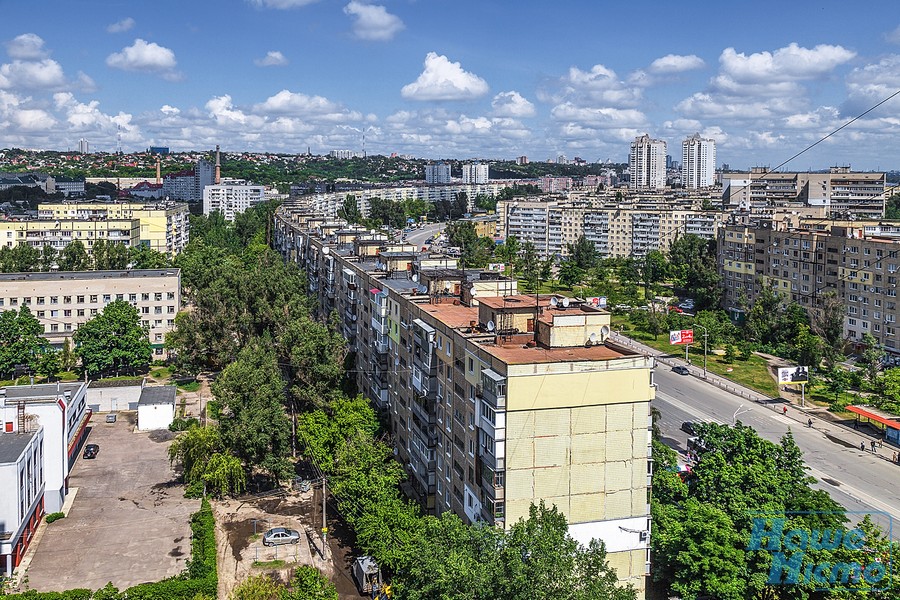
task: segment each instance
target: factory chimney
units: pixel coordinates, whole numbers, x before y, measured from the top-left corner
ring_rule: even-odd
[[[216,147],[216,152],[215,175],[215,184],[218,185],[221,183],[220,176],[220,149],[218,144]]]
[[[161,161],[160,156],[161,155],[157,154],[156,161],[156,184],[158,185],[162,183],[161,180]]]

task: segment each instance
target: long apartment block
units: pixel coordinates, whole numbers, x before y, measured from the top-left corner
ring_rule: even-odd
[[[174,318],[181,308],[180,269],[149,269],[142,270],[27,273],[0,273],[0,311],[19,310],[22,305],[27,306],[44,328],[43,336],[54,346],[61,347],[66,339],[72,336],[79,326],[102,311],[107,304],[115,300],[124,300],[134,305],[141,316],[141,324],[146,330],[156,358],[166,357],[164,346],[165,334],[174,329]]]
[[[506,527],[527,516],[530,504],[543,500],[558,507],[568,517],[571,533],[583,543],[602,538],[621,580],[643,590],[649,566],[650,401],[654,398],[653,359],[616,346],[610,339],[610,315],[605,311],[556,296],[519,294],[516,281],[496,273],[461,268],[453,258],[390,242],[385,236],[324,219],[301,207],[283,207],[276,217],[275,242],[286,258],[297,262],[306,270],[320,316],[337,314],[355,361],[359,385],[388,422],[398,458],[408,472],[407,490],[431,515],[451,511],[468,520]]]
[[[834,293],[845,308],[844,335],[851,342],[859,342],[865,333],[869,333],[890,352],[900,352],[899,317],[897,291],[900,267],[900,224],[877,221],[838,221],[830,219],[803,218],[792,220],[735,217],[720,230],[718,242],[718,267],[725,286],[725,308],[738,317],[754,301],[764,286],[771,286],[787,300],[794,301],[812,311],[820,309],[830,293]]]

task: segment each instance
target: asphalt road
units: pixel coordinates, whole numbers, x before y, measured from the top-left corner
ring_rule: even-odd
[[[435,223],[427,225],[420,229],[415,229],[407,235],[407,241],[409,244],[413,244],[419,247],[423,245],[425,240],[440,231],[445,227],[445,223]]]
[[[806,426],[808,416],[795,407],[789,407],[787,416],[782,415],[782,403],[763,404],[751,402],[728,393],[695,377],[675,374],[665,365],[659,364],[654,377],[658,387],[656,399],[652,404],[662,413],[658,424],[665,443],[682,453],[686,451],[687,434],[679,429],[684,421],[702,421],[732,424],[737,413],[737,420],[755,429],[764,438],[776,443],[790,429],[798,446],[802,451],[811,475],[818,480],[817,487],[826,491],[850,512],[872,513],[873,519],[896,539],[900,539],[900,527],[892,527],[892,522],[900,523],[900,489],[896,484],[900,476],[900,466],[859,448],[860,441],[868,444],[873,439],[812,416],[815,425],[811,429]],[[892,450],[885,445],[878,453],[890,457]],[[854,521],[862,516],[847,515]]]

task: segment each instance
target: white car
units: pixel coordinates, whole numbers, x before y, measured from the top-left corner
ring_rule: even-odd
[[[298,531],[281,527],[276,527],[265,532],[263,536],[263,545],[268,546],[287,544],[298,544],[300,539],[300,534]]]

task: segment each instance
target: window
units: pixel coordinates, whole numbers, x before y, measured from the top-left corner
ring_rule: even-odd
[[[129,302],[136,302],[137,300],[137,294],[129,294]]]
[[[40,318],[44,318],[45,316],[45,311],[37,311],[37,317]]]
[[[173,292],[167,292],[167,300],[174,300],[175,298],[175,293]]]
[[[111,300],[111,295],[109,294],[104,294],[103,297],[103,302],[110,302]]]
[[[77,309],[77,313],[76,313],[78,317],[84,317],[85,315],[85,309]]]
[[[45,298],[43,297],[37,297],[37,303],[38,305],[42,305],[45,304]]]
[[[50,299],[50,304],[58,304],[58,297],[56,296],[51,296]]]
[[[149,301],[150,297],[149,293],[142,293],[141,298],[142,301]]]
[[[10,304],[11,306],[15,306],[18,305],[18,299],[16,298],[10,298]]]
[[[170,314],[174,314],[175,312],[175,306],[168,306],[167,308],[167,312]]]
[[[162,301],[162,293],[160,292],[158,292],[154,294],[154,299],[157,301]]]
[[[67,304],[72,302],[72,297],[70,296],[64,296],[63,298],[63,302]]]
[[[83,295],[80,295],[76,296],[76,302],[79,303],[84,303],[85,301],[85,296]]]
[[[155,306],[154,309],[154,314],[162,314],[162,306]]]
[[[142,315],[143,314],[149,314],[150,312],[150,307],[146,306],[145,306],[141,308]]]
[[[50,325],[51,332],[58,332],[59,328],[59,325],[54,323]]]
[[[66,317],[70,317],[72,316],[72,312],[70,309],[66,309],[65,311],[64,309],[64,316]]]
[[[53,317],[58,317],[59,315],[59,311],[57,310],[51,310],[50,312],[50,316]]]
[[[90,295],[90,302],[93,303],[97,303],[98,301],[98,295]]]

